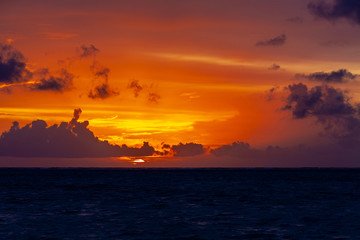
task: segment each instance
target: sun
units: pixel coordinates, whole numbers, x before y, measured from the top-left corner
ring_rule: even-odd
[[[141,159],[136,159],[131,162],[135,165],[141,163],[145,163],[145,160]]]

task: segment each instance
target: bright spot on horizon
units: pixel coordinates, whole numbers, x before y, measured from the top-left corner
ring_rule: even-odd
[[[132,162],[136,164],[137,163],[142,163],[146,162],[142,159],[136,159]]]

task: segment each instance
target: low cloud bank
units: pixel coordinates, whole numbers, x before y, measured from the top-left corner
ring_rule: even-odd
[[[21,128],[16,120],[9,130],[2,133],[0,140],[0,156],[29,157],[69,157],[73,158],[96,157],[110,157],[133,156],[149,156],[155,153],[155,149],[146,142],[139,148],[133,147],[129,147],[125,144],[121,146],[109,144],[107,141],[103,141],[94,136],[93,132],[88,129],[89,121],[78,122],[81,113],[81,109],[75,109],[73,119],[69,122],[64,122],[50,126],[43,120],[37,120]]]

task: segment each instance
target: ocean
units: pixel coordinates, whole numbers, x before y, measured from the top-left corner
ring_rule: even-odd
[[[42,169],[4,169],[0,170],[0,239],[191,239],[360,239],[360,169],[355,169],[88,169],[76,168],[60,169],[56,168]]]

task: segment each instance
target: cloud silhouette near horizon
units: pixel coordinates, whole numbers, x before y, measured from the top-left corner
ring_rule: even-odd
[[[232,166],[253,166],[262,167],[266,166],[273,167],[342,167],[348,166],[358,167],[360,166],[360,162],[358,157],[360,153],[360,149],[356,146],[351,147],[342,145],[337,142],[333,143],[321,144],[309,146],[303,145],[290,146],[290,147],[269,146],[265,149],[253,149],[248,143],[236,141],[231,144],[221,146],[211,150],[211,155],[215,156],[218,160],[225,164],[231,163]]]
[[[133,147],[129,147],[125,144],[121,146],[110,144],[106,141],[99,140],[88,127],[89,121],[78,122],[81,113],[81,109],[75,109],[73,119],[69,122],[63,122],[49,126],[42,120],[37,120],[21,128],[16,120],[9,130],[2,133],[0,137],[0,156],[27,157],[83,158],[115,157],[130,156],[149,156],[155,153],[155,149],[146,142],[139,148]]]
[[[191,142],[189,143],[184,143],[186,144],[180,143],[177,145],[172,145],[170,149],[174,152],[173,153],[175,157],[186,157],[200,155],[205,153],[205,149],[203,145],[201,144]]]
[[[0,137],[0,156],[25,157],[39,157],[62,158],[92,158],[115,157],[136,157],[157,155],[166,156],[171,152],[173,156],[180,157],[184,157],[200,155],[205,153],[205,149],[203,145],[195,143],[181,143],[171,146],[167,144],[163,144],[163,151],[156,151],[148,142],[144,142],[141,147],[130,147],[125,144],[121,145],[110,144],[108,141],[103,141],[96,137],[92,131],[88,127],[90,122],[86,121],[81,122],[79,121],[82,109],[74,109],[73,118],[68,122],[63,122],[49,126],[44,120],[36,120],[22,127],[15,120],[8,131],[4,131]]]
[[[37,120],[22,127],[15,121],[9,130],[2,133],[0,137],[0,156],[22,157],[65,158],[96,158],[119,157],[172,156],[181,158],[194,157],[198,157],[204,161],[208,158],[210,162],[213,156],[219,161],[219,165],[229,157],[236,166],[236,161],[241,162],[250,160],[249,164],[255,164],[295,166],[316,166],[320,160],[324,160],[322,164],[329,162],[334,165],[338,166],[342,166],[347,163],[356,165],[360,151],[357,145],[347,145],[335,143],[315,146],[309,146],[301,145],[290,147],[269,146],[265,149],[255,149],[251,147],[249,143],[239,141],[228,145],[223,145],[210,150],[208,155],[204,145],[197,143],[181,143],[174,145],[163,144],[162,152],[156,151],[148,142],[144,142],[141,147],[129,147],[124,144],[120,146],[111,144],[109,142],[98,139],[88,127],[89,121],[79,121],[82,112],[81,109],[75,109],[72,119],[68,122],[63,122],[49,126],[42,120]],[[352,137],[360,137],[360,121],[356,121],[353,126],[358,126],[353,136],[346,136],[348,140]],[[340,159],[347,158],[342,162]],[[343,136],[336,136],[338,139]]]
[[[210,151],[210,153],[216,156],[227,156],[238,157],[248,153],[251,151],[250,146],[248,143],[242,142],[236,141],[238,142],[234,142],[230,145],[224,145]]]

